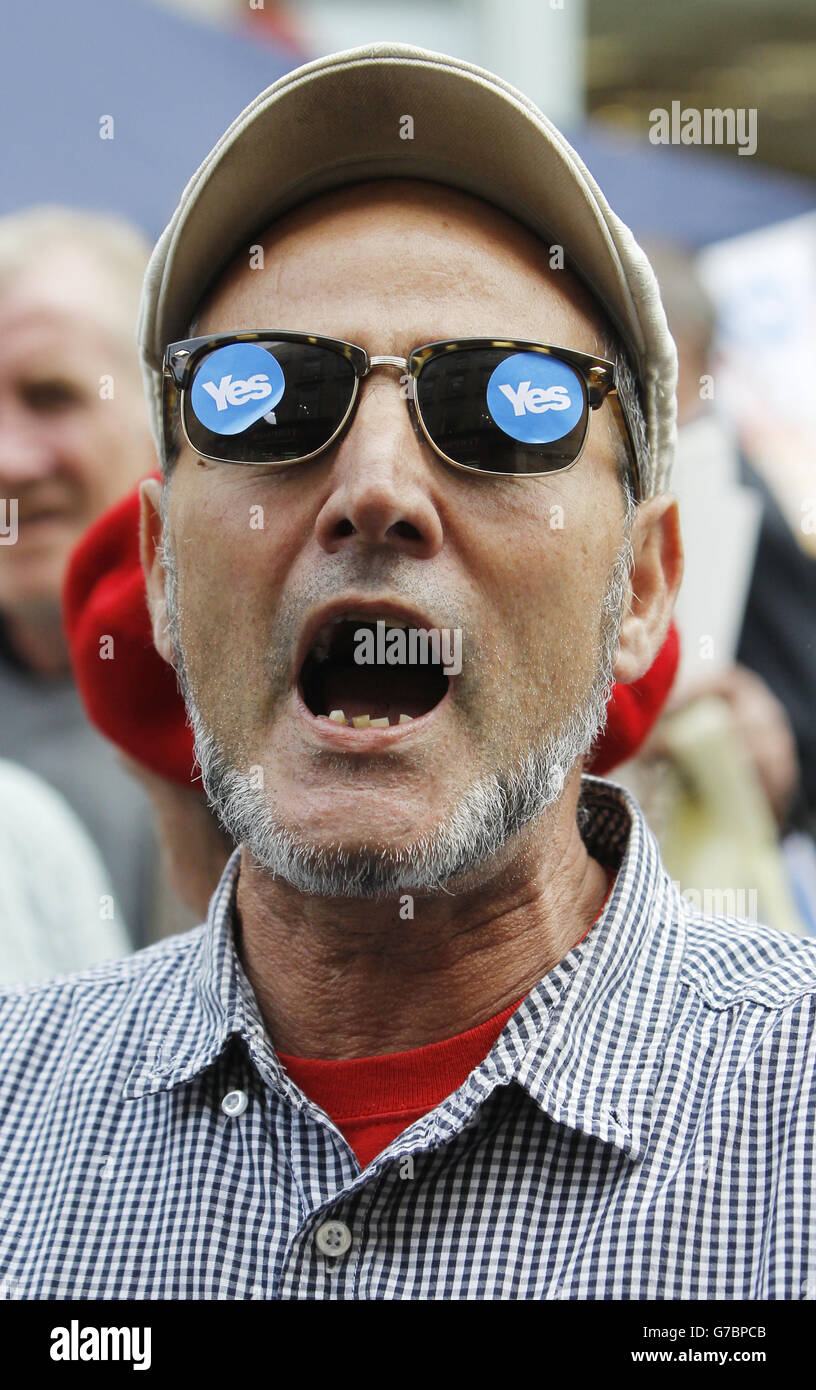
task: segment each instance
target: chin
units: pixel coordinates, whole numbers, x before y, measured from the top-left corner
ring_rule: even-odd
[[[278,809],[277,823],[305,848],[319,852],[329,853],[337,851],[348,855],[396,853],[409,849],[420,841],[433,834],[441,824],[440,818],[416,817],[407,822],[403,817],[397,826],[391,817],[366,816],[363,820],[338,817],[336,802],[330,815],[316,820],[314,816],[290,816]]]

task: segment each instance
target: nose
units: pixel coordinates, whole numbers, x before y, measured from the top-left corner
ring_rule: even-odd
[[[394,362],[387,370],[377,366],[361,385],[361,395],[352,424],[336,449],[331,490],[314,524],[317,540],[329,554],[344,548],[388,546],[418,558],[430,558],[443,546],[443,528],[432,487],[435,459],[428,459],[429,447],[415,432],[407,404],[407,386],[397,378]]]
[[[0,401],[0,487],[7,490],[39,480],[48,476],[54,471],[54,452],[29,414],[14,401]]]

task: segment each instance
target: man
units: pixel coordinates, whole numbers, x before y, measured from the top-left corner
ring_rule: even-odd
[[[143,483],[143,551],[156,645],[181,676],[209,798],[237,843],[202,928],[107,969],[7,1003],[2,1028],[5,1191],[0,1255],[27,1298],[798,1298],[815,1261],[811,1219],[814,948],[765,928],[694,916],[670,884],[636,803],[613,785],[580,776],[613,679],[634,682],[650,665],[666,633],[682,565],[676,506],[665,490],[674,427],[674,353],[648,263],[562,137],[518,92],[466,63],[402,46],[377,45],[324,59],[281,80],[241,115],[189,185],[148,269],[139,331],[166,480]],[[53,1119],[46,1166],[32,1160],[44,1104]],[[421,659],[418,633],[437,634],[437,661]],[[626,368],[621,338],[629,344],[643,403]],[[399,138],[412,112],[414,143]]]
[[[157,857],[148,800],[120,765],[113,749],[88,724],[74,685],[59,595],[70,551],[93,520],[156,464],[132,340],[147,251],[140,234],[117,219],[43,206],[0,219],[0,524],[6,523],[0,546],[0,756],[18,761],[50,782],[71,804],[92,835],[114,883],[118,905],[137,945],[147,941]],[[97,653],[99,661],[116,662],[116,651],[108,644]],[[66,962],[63,951],[54,958],[54,969]]]

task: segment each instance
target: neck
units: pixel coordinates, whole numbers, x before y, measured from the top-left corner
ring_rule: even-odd
[[[301,894],[260,870],[244,847],[238,884],[239,950],[275,1048],[290,1055],[331,1059],[372,1056],[416,1048],[471,1029],[522,997],[569,952],[598,914],[607,890],[606,873],[588,854],[575,822],[580,776],[577,772],[567,783],[559,801],[508,845],[500,864],[495,863],[462,892],[414,898],[412,920],[400,915],[401,900],[318,899]]]
[[[59,607],[38,614],[35,621],[10,614],[3,615],[3,624],[6,640],[13,654],[26,669],[40,676],[53,677],[69,673],[71,669],[69,649],[64,632]]]

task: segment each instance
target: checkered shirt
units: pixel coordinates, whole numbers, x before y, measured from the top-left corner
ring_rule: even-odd
[[[54,981],[0,992],[0,1295],[23,1299],[535,1299],[558,1300],[799,1299],[816,1297],[816,1184],[814,1180],[816,945],[764,927],[695,912],[672,884],[636,802],[612,783],[584,778],[580,830],[592,855],[618,872],[607,906],[590,932],[525,998],[486,1057],[455,1092],[389,1144],[363,1171],[336,1125],[294,1085],[279,1063],[234,946],[234,906],[241,851],[230,858],[203,925],[125,958]]]

